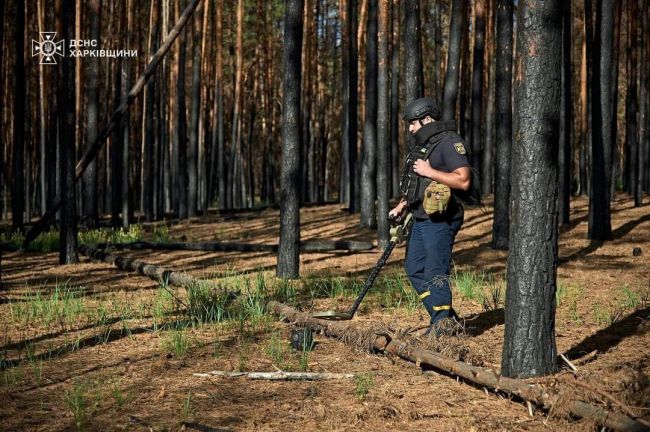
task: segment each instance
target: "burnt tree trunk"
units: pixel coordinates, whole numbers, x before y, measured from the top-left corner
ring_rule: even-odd
[[[464,4],[465,0],[452,0],[449,35],[449,40],[447,64],[444,87],[443,120],[451,120],[455,118],[458,91],[460,67],[462,34],[465,8]]]
[[[187,41],[187,30],[183,29],[179,37],[178,47],[179,51],[178,60],[178,73],[176,86],[175,117],[175,140],[177,144],[178,153],[175,157],[177,181],[177,189],[175,199],[179,219],[184,219],[188,217],[187,158],[187,125],[186,114],[185,91],[186,39]]]
[[[15,50],[13,74],[14,72],[14,79],[13,122],[12,174],[12,190],[11,194],[12,212],[12,221],[13,229],[22,230],[24,225],[25,193],[25,176],[24,165],[26,98],[25,67],[24,57],[25,53],[25,43],[24,39],[25,25],[25,0],[19,0],[15,2],[14,43]]]
[[[399,159],[399,133],[400,129],[399,106],[399,98],[400,94],[399,90],[400,68],[399,62],[400,40],[400,22],[399,5],[390,6],[391,10],[392,37],[390,66],[391,70],[390,114],[390,133],[391,177],[391,196],[394,197],[400,194],[399,183],[400,170]]]
[[[357,178],[357,84],[358,77],[357,50],[357,0],[341,0],[342,50],[342,90],[341,163],[340,188],[340,202],[348,204],[350,213],[356,212]]]
[[[199,178],[198,174],[199,158],[199,141],[200,137],[199,124],[201,100],[201,52],[202,26],[202,14],[198,10],[195,14],[195,23],[192,66],[192,76],[191,99],[189,134],[189,141],[187,161],[188,179],[188,216],[193,217],[197,215],[197,210],[199,206]],[[205,7],[206,3],[202,6]]]
[[[374,0],[368,4],[366,47],[365,84],[365,111],[363,141],[363,149],[361,165],[360,194],[360,226],[366,228],[375,228],[377,220],[375,202],[377,195],[376,185],[377,177],[376,165],[377,153],[377,91],[378,87],[377,76],[378,61],[377,56],[377,4]]]
[[[405,0],[404,35],[404,45],[405,67],[404,79],[405,87],[405,100],[407,104],[416,99],[424,96],[423,72],[421,42],[420,15],[420,4],[419,0]],[[414,139],[412,135],[407,132],[406,137],[406,141],[409,147],[413,145]]]
[[[557,55],[561,48],[561,5],[560,1],[525,0],[519,2],[517,20],[515,99],[512,187],[512,219],[518,222],[511,226],[507,272],[507,286],[505,312],[505,332],[502,359],[502,374],[512,377],[525,377],[543,375],[555,371],[557,354],[554,331],[557,253],[557,154],[559,123],[560,83],[560,59]]]
[[[98,131],[99,109],[99,61],[95,58],[90,58],[86,60],[87,62],[87,106],[86,141],[88,147],[92,145],[96,138]],[[97,190],[97,163],[94,159],[89,165],[85,172],[83,177],[84,193],[84,215],[86,219],[86,226],[91,229],[94,229],[98,223]],[[99,41],[101,34],[101,4],[100,0],[94,0],[90,2],[91,14],[91,20],[90,39]]]
[[[389,224],[388,219],[390,186],[389,181],[389,156],[390,152],[389,141],[389,124],[390,120],[388,71],[389,63],[388,43],[389,31],[389,0],[380,0],[378,15],[378,47],[377,108],[377,174],[376,178],[377,196],[377,227],[379,244],[383,249],[389,242]]]
[[[283,131],[281,182],[282,191],[280,205],[280,237],[277,266],[277,276],[284,279],[298,278],[299,273],[299,253],[300,231],[299,196],[300,172],[299,159],[301,134],[300,103],[301,75],[301,60],[303,0],[285,0],[284,49],[283,57],[284,69],[282,124]]]
[[[571,156],[572,152],[571,139],[571,133],[573,126],[573,120],[571,90],[571,79],[572,75],[571,66],[571,5],[568,1],[563,4],[562,39],[562,83],[560,125],[560,137],[558,153],[558,190],[559,194],[558,201],[558,208],[559,220],[562,225],[568,224],[570,220],[571,175]]]
[[[513,29],[513,0],[497,0],[496,59],[496,138],[496,179],[495,186],[492,246],[496,249],[507,249],[508,245],[509,227],[510,169],[510,161],[512,142],[512,77]]]
[[[622,174],[619,168],[618,143],[618,95],[619,61],[621,49],[621,31],[622,1],[615,1],[614,24],[614,44],[613,48],[614,54],[614,58],[612,72],[612,86],[611,88],[612,94],[611,98],[612,102],[612,126],[611,130],[612,134],[612,148],[610,190],[610,200],[614,200],[615,196],[617,182],[622,178]]]
[[[612,140],[611,129],[612,120],[611,103],[613,28],[614,0],[597,0],[595,29],[594,52],[596,56],[593,66],[592,101],[592,146],[591,171],[592,175],[589,204],[589,216],[588,239],[606,241],[611,238],[610,198],[609,200]]]
[[[70,264],[78,261],[76,249],[77,243],[77,217],[75,173],[75,60],[70,57],[63,57],[61,66],[62,72],[59,84],[59,112],[61,116],[60,129],[60,135],[61,168],[60,176],[62,203],[61,208],[60,235],[60,249],[59,260],[60,264]],[[76,0],[67,0],[62,3],[61,20],[63,24],[62,37],[66,42],[74,38],[74,31]]]
[[[637,164],[635,160],[637,156],[638,149],[637,132],[638,132],[637,119],[638,103],[637,98],[637,79],[638,45],[637,41],[638,37],[637,32],[638,4],[638,0],[628,0],[628,7],[628,84],[626,104],[626,122],[627,126],[626,137],[626,155],[627,189],[634,198],[636,194]]]
[[[470,162],[477,171],[479,175],[474,177],[473,181],[478,181],[482,178],[483,146],[483,142],[481,130],[482,109],[483,105],[483,73],[484,55],[486,16],[486,0],[477,0],[475,4],[475,18],[472,79],[471,100],[471,117]]]

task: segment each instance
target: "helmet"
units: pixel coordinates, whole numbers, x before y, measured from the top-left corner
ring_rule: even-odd
[[[407,105],[402,116],[405,121],[410,121],[423,119],[427,116],[431,116],[435,120],[440,120],[441,114],[439,106],[432,98],[427,97],[423,97],[414,100]]]

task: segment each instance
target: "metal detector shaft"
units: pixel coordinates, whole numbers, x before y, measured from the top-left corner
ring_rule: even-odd
[[[395,246],[397,243],[394,241],[390,241],[384,251],[382,255],[373,269],[371,273],[367,279],[361,292],[350,309],[348,313],[350,319],[353,317],[365,296],[374,283],[375,280],[381,270],[386,263]]]
[[[399,224],[390,229],[391,238],[383,253],[367,279],[361,292],[348,312],[351,320],[365,296],[374,283],[375,280],[381,270],[386,263],[395,246],[407,237],[412,223],[412,213],[409,212]]]

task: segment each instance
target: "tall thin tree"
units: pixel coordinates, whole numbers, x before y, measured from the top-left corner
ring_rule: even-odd
[[[361,227],[374,228],[377,220],[375,202],[377,195],[376,185],[377,131],[377,91],[378,87],[377,78],[377,4],[374,0],[368,4],[367,22],[365,79],[365,111],[362,160],[361,165],[360,223]]]
[[[465,7],[464,4],[465,0],[452,0],[451,5],[451,11],[449,35],[448,55],[444,87],[443,120],[451,120],[455,117],[460,68],[462,33]]]
[[[75,60],[71,57],[63,57],[61,67],[62,71],[61,80],[58,85],[60,105],[59,112],[61,117],[59,134],[60,134],[61,170],[60,177],[62,202],[61,209],[60,236],[60,249],[59,260],[60,264],[70,264],[78,261],[76,249],[77,243],[77,214],[75,176],[75,82]],[[62,37],[66,42],[74,38],[74,31],[76,0],[67,0],[63,2],[61,10]]]
[[[390,144],[389,126],[390,116],[388,71],[390,60],[388,46],[390,28],[389,23],[389,0],[380,0],[378,15],[378,66],[377,89],[377,178],[377,224],[378,238],[380,247],[385,247],[389,240],[389,226],[388,219],[390,186],[389,181],[390,168],[389,164]]]
[[[13,111],[13,137],[12,160],[12,192],[11,196],[12,208],[12,220],[13,228],[22,230],[24,225],[25,195],[25,171],[24,163],[26,99],[25,66],[24,58],[25,54],[25,0],[17,0],[15,4],[14,35],[14,88]]]
[[[471,117],[470,162],[478,171],[480,175],[482,173],[483,151],[482,119],[483,97],[483,74],[486,20],[486,0],[477,0],[474,5],[475,7],[475,18],[472,79],[471,100]],[[474,180],[479,182],[482,176]]]
[[[596,56],[593,64],[592,103],[592,144],[591,171],[592,175],[589,199],[589,222],[588,237],[593,240],[607,240],[611,238],[610,193],[610,176],[612,144],[611,126],[612,122],[611,100],[613,41],[613,24],[614,0],[597,0],[595,29],[594,52]]]
[[[571,132],[573,128],[573,116],[571,90],[571,79],[572,75],[571,60],[571,3],[566,1],[563,5],[562,34],[562,83],[561,104],[560,127],[560,138],[558,156],[558,182],[559,200],[558,202],[560,223],[564,225],[569,223],[570,217],[571,175],[571,161],[572,147]]]
[[[277,266],[277,276],[284,279],[298,278],[299,273],[299,251],[300,233],[299,188],[300,177],[299,154],[301,136],[300,105],[301,73],[301,61],[303,0],[285,0],[284,41],[283,63],[284,67],[282,126],[283,132],[281,185],[282,191],[280,206],[280,236]]]
[[[405,87],[405,96],[407,103],[415,99],[423,96],[424,88],[421,41],[420,14],[420,0],[405,0],[405,15],[404,22],[405,26],[404,35],[405,75],[404,79]]]
[[[510,175],[510,161],[512,141],[512,83],[513,23],[513,0],[497,0],[496,57],[496,138],[496,176],[494,200],[494,208],[492,246],[496,249],[507,249],[508,245],[509,229]]]
[[[507,272],[504,343],[502,357],[502,373],[506,376],[524,377],[548,374],[556,370],[555,307],[557,252],[557,157],[560,91],[560,59],[557,55],[561,46],[561,5],[559,0],[522,0],[518,3],[516,52],[514,135],[512,169],[512,218],[518,222],[511,226]]]

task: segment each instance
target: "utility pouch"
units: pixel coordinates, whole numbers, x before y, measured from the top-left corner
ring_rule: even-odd
[[[422,203],[424,211],[429,215],[434,215],[443,214],[447,209],[451,196],[451,191],[449,187],[443,184],[433,181],[425,189],[423,201]]]

